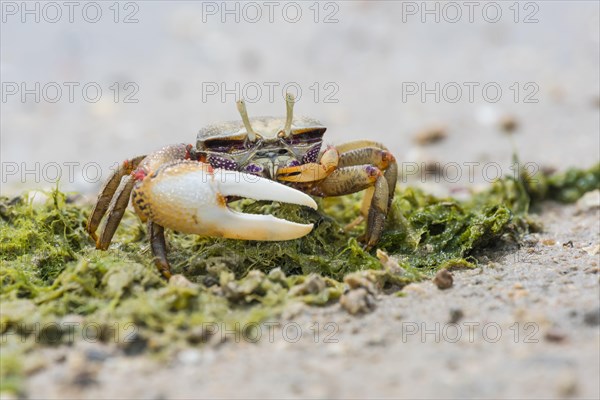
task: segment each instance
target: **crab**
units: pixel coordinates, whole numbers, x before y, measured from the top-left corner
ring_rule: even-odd
[[[228,122],[207,126],[198,132],[196,146],[183,144],[170,145],[150,154],[129,159],[120,164],[103,186],[87,221],[86,229],[101,251],[108,248],[131,198],[134,209],[139,218],[148,225],[148,233],[155,264],[162,275],[167,279],[171,277],[164,232],[165,228],[184,233],[245,240],[278,241],[298,239],[310,233],[314,225],[296,223],[268,215],[247,214],[234,211],[227,206],[229,202],[243,198],[291,203],[316,209],[317,205],[311,196],[321,197],[338,196],[365,191],[360,216],[348,226],[355,226],[366,219],[366,228],[361,240],[367,250],[373,248],[380,239],[393,197],[397,180],[398,168],[394,157],[382,143],[366,140],[353,141],[336,146],[323,146],[323,138],[326,128],[316,119],[293,116],[295,98],[290,94],[286,94],[286,117],[249,117],[243,100],[236,102],[242,121]]]

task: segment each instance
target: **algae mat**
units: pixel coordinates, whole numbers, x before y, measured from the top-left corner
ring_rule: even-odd
[[[398,293],[405,284],[429,278],[440,268],[469,268],[477,262],[473,255],[487,246],[518,240],[523,233],[539,228],[527,213],[538,201],[549,199],[570,202],[578,199],[584,192],[600,188],[600,169],[598,165],[588,170],[570,170],[560,175],[508,178],[495,182],[489,190],[474,195],[470,201],[462,202],[449,198],[436,198],[411,187],[398,190],[380,247],[398,260],[397,268],[382,264],[375,254],[363,251],[356,239],[361,228],[346,233],[342,227],[358,214],[360,195],[323,200],[317,212],[286,205],[245,202],[237,206],[248,212],[271,213],[287,219],[315,223],[315,230],[305,238],[287,242],[248,242],[202,238],[169,232],[170,256],[175,272],[186,277],[166,283],[154,269],[144,227],[132,213],[126,216],[108,252],[96,251],[83,228],[90,208],[57,191],[50,194],[45,205],[35,206],[29,196],[0,200],[0,223],[2,299],[1,328],[3,336],[2,366],[2,391],[18,391],[22,374],[21,355],[41,345],[68,343],[82,335],[74,335],[71,329],[86,329],[101,341],[115,340],[127,354],[149,351],[159,354],[210,340],[210,335],[196,327],[216,322],[238,329],[275,318],[297,303],[321,305],[334,303],[350,288],[360,286]]]

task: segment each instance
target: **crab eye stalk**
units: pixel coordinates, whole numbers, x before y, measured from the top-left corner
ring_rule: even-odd
[[[255,142],[257,137],[256,134],[252,128],[248,115],[245,103],[243,99],[242,99],[238,101],[237,102],[237,107],[238,111],[240,114],[247,133],[248,138],[250,141]]]
[[[293,118],[293,109],[295,102],[295,97],[290,93],[286,93],[286,120],[284,130],[286,138],[291,136],[291,129]]]

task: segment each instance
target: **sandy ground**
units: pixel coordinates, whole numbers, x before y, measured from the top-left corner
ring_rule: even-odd
[[[25,188],[52,188],[55,163],[62,172],[61,188],[94,194],[114,162],[174,142],[193,142],[198,129],[207,123],[237,118],[233,95],[207,95],[206,84],[231,87],[258,83],[264,94],[248,107],[252,115],[284,113],[282,86],[296,81],[304,92],[297,111],[321,119],[328,127],[328,142],[335,143],[364,137],[387,143],[400,160],[405,176],[414,174],[413,166],[424,162],[457,163],[460,176],[420,181],[435,192],[460,194],[472,186],[512,172],[509,165],[514,150],[534,168],[588,167],[600,159],[600,5],[596,2],[531,2],[534,8],[521,8],[517,23],[510,2],[499,2],[503,16],[496,24],[483,20],[480,8],[471,24],[466,7],[457,24],[404,14],[401,2],[337,2],[336,24],[314,23],[308,3],[303,3],[303,19],[293,24],[275,16],[275,22],[238,23],[211,16],[204,23],[201,3],[138,1],[137,24],[114,23],[108,3],[102,3],[104,17],[97,23],[76,22],[38,23],[11,16],[1,26],[1,82],[33,84],[55,82],[99,83],[105,93],[97,103],[77,95],[72,103],[64,96],[55,103],[11,96],[1,102],[2,194],[13,194]],[[162,363],[140,356],[127,357],[114,348],[81,342],[71,348],[42,349],[45,362],[33,368],[25,389],[28,398],[119,398],[314,397],[529,398],[599,397],[599,255],[593,251],[600,241],[599,211],[547,204],[540,216],[547,230],[526,239],[526,247],[497,249],[482,255],[480,269],[454,273],[455,287],[441,292],[430,281],[405,288],[403,297],[380,295],[375,312],[353,318],[338,307],[302,309],[282,320],[270,341],[266,329],[257,345],[231,338],[221,345],[192,348]],[[434,96],[406,95],[407,83],[434,87],[437,81],[443,86],[455,82],[464,89],[457,103],[449,91],[437,102]],[[428,147],[416,146],[412,138],[418,131],[442,124],[448,136],[444,141]],[[470,102],[465,82],[498,83],[504,95],[493,103],[478,89]],[[138,103],[115,101],[110,86],[118,81],[121,95],[132,92],[124,84],[136,83]],[[518,125],[513,136],[502,134],[501,119],[513,117]],[[278,84],[275,98],[267,96],[265,81]],[[535,8],[536,23],[522,23]],[[296,344],[292,340],[299,325],[302,335]],[[121,9],[120,19],[135,9]],[[321,9],[321,19],[334,9]],[[528,94],[539,101],[525,103]],[[515,101],[515,81],[520,91]],[[319,96],[311,88],[316,82]]]
[[[600,352],[599,261],[598,253],[600,208],[581,211],[576,207],[546,204],[541,215],[545,228],[544,232],[526,237],[526,246],[520,249],[497,249],[479,255],[482,267],[469,271],[455,271],[453,288],[442,291],[429,281],[404,288],[405,297],[380,295],[374,312],[358,317],[349,315],[338,306],[299,309],[272,328],[263,327],[261,339],[254,343],[255,336],[216,335],[227,339],[223,344],[189,348],[168,361],[154,361],[145,356],[126,356],[114,347],[80,342],[73,348],[45,349],[45,361],[27,381],[26,394],[31,398],[346,398],[593,398],[599,397]]]

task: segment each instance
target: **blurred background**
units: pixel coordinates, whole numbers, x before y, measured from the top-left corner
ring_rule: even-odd
[[[238,118],[234,100],[245,96],[250,115],[285,115],[284,94],[287,89],[299,97],[295,112],[317,118],[328,127],[327,142],[332,144],[363,138],[385,142],[400,160],[406,178],[416,179],[415,167],[440,163],[443,183],[456,187],[485,182],[509,172],[513,150],[534,168],[588,167],[600,159],[600,6],[598,2],[392,2],[388,1],[290,2],[225,2],[159,1],[47,3],[6,1],[2,3],[1,48],[1,132],[2,195],[10,195],[27,188],[53,187],[60,173],[60,189],[94,194],[116,162],[177,142],[194,143],[197,131],[206,124]],[[428,183],[440,179],[428,174]]]

